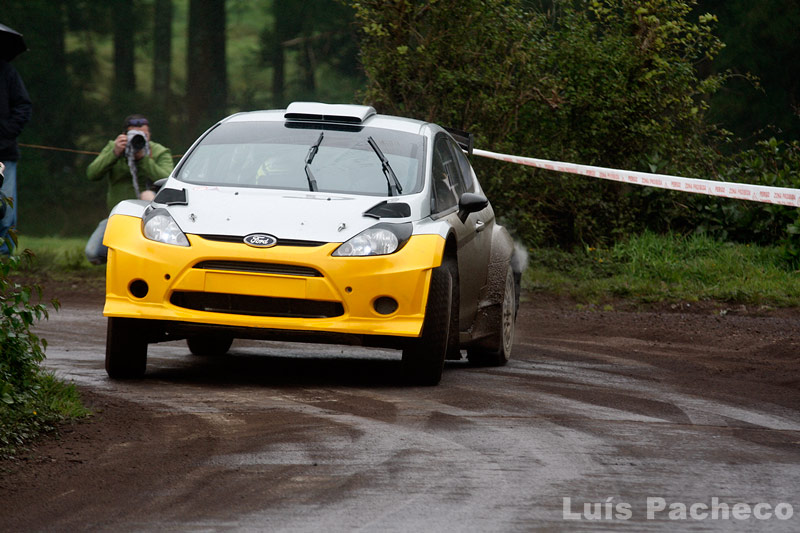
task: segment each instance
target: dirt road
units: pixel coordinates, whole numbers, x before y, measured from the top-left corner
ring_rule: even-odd
[[[682,308],[660,312],[579,311],[571,304],[533,299],[521,306],[513,361],[504,368],[480,369],[461,363],[448,363],[440,387],[410,388],[398,382],[399,355],[389,351],[237,341],[226,358],[193,357],[182,342],[152,346],[145,380],[123,383],[108,381],[103,368],[105,321],[100,315],[102,297],[63,301],[63,309],[38,329],[49,342],[48,366],[79,385],[95,416],[65,429],[60,441],[46,442],[14,464],[4,464],[0,486],[0,531],[503,531],[616,529],[634,531],[800,531],[800,311],[757,315]]]

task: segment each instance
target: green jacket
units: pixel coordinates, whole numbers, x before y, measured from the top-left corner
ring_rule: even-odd
[[[108,179],[107,204],[109,211],[120,201],[128,199],[136,199],[130,170],[125,155],[118,157],[113,154],[114,142],[113,140],[106,145],[98,156],[89,166],[87,170],[87,177],[93,181],[104,179]],[[175,166],[169,149],[157,143],[151,141],[150,146],[152,157],[146,156],[136,162],[139,191],[147,190],[147,181],[155,182],[160,179],[168,177]]]

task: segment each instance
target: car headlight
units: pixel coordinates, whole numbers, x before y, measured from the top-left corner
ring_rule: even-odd
[[[188,239],[166,209],[160,208],[149,211],[145,216],[143,220],[143,233],[146,238],[154,241],[169,244],[183,246],[190,246]]]
[[[343,257],[358,257],[394,254],[405,245],[412,233],[412,223],[406,223],[396,224],[380,223],[363,231],[342,244],[333,252],[332,256]]]

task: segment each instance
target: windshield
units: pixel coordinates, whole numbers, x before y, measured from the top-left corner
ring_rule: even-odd
[[[421,178],[424,159],[424,138],[419,135],[375,128],[350,128],[346,131],[324,127],[324,140],[320,143],[320,128],[287,127],[283,122],[236,122],[222,124],[210,132],[190,154],[178,170],[176,179],[195,184],[299,190],[310,191],[310,182],[306,167],[312,171],[317,191],[384,196],[390,195],[390,185],[384,172],[382,161],[370,145],[369,138],[373,139],[387,159],[399,182],[403,194],[415,193],[421,189]],[[310,148],[318,146],[309,165]]]

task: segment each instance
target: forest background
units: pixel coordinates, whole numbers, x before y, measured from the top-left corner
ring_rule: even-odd
[[[472,131],[480,148],[542,158],[711,179],[800,187],[800,47],[800,6],[792,0],[509,0],[348,1],[326,0],[3,0],[2,22],[24,34],[29,50],[13,60],[34,102],[34,117],[18,141],[24,144],[19,169],[19,228],[21,235],[88,236],[105,212],[105,184],[88,182],[84,173],[95,152],[120,131],[124,116],[139,112],[149,116],[154,139],[181,155],[199,134],[229,113],[280,107],[297,100],[372,104],[381,112],[405,115]],[[499,215],[529,247],[607,244],[641,231],[705,233],[717,239],[782,245],[791,265],[799,258],[797,209],[635,187],[473,158],[473,163]]]

